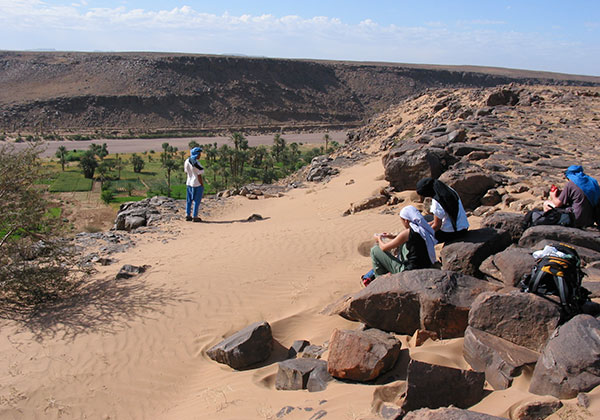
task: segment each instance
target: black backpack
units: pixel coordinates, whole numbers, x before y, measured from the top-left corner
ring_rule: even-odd
[[[564,258],[549,256],[543,257],[537,260],[530,275],[527,275],[521,283],[523,291],[537,294],[542,296],[549,295],[559,296],[560,304],[564,317],[569,318],[577,314],[582,312],[582,307],[589,299],[590,292],[582,286],[582,280],[585,274],[581,269],[581,260],[576,250],[570,246],[562,243],[551,245],[566,256]]]
[[[532,226],[543,225],[558,225],[568,227],[575,227],[575,217],[572,212],[560,211],[553,208],[545,212],[538,210],[529,211],[525,216],[523,222],[523,228],[526,229]]]

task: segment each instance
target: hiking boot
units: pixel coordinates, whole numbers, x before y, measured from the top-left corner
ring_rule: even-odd
[[[365,275],[361,276],[361,284],[363,287],[367,287],[375,278],[375,274],[373,270],[368,271]]]
[[[193,222],[202,222],[202,219],[199,217],[194,217],[193,220]]]
[[[193,220],[191,216],[187,215],[189,216],[186,216],[185,220],[188,221],[192,221]]]

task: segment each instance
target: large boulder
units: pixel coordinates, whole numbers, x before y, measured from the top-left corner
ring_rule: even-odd
[[[501,89],[489,95],[485,105],[493,107],[493,106],[506,105],[515,106],[519,101],[519,93],[509,89]]]
[[[405,420],[507,420],[504,418],[485,414],[463,409],[452,407],[443,407],[445,408],[432,409],[426,408],[412,411],[402,418]]]
[[[346,318],[362,322],[371,327],[403,334],[411,335],[419,329],[436,332],[439,337],[448,338],[462,336],[467,324],[468,312],[475,298],[482,292],[496,290],[497,286],[461,273],[432,269],[422,269],[377,277],[369,286],[349,298],[343,305],[344,314],[339,314]]]
[[[401,343],[392,335],[376,329],[371,329],[364,331],[341,330],[335,329],[331,337],[327,367],[329,372],[333,377],[364,382],[372,380],[393,367],[397,360],[401,349]]]
[[[524,293],[513,289],[482,293],[476,298],[471,307],[468,320],[469,326],[491,334],[534,351],[541,351],[551,334],[559,324],[561,317],[560,307],[555,303],[531,293]]]
[[[491,228],[470,230],[455,241],[445,244],[441,251],[440,255],[443,270],[455,271],[474,276],[481,276],[480,265],[486,258],[503,250],[509,246],[511,242],[509,234],[506,232],[500,233]]]
[[[301,358],[299,359],[291,359],[278,363],[278,371],[276,376],[275,387],[278,390],[291,390],[309,389],[311,391],[320,391],[325,389],[331,378],[327,371],[327,362],[316,359]]]
[[[397,157],[389,159],[385,159],[385,178],[396,191],[402,191],[410,189],[415,189],[417,183],[421,178],[428,177],[438,178],[442,172],[442,164],[437,154],[425,149],[419,148],[420,149],[410,150]]]
[[[578,315],[560,327],[552,336],[543,350],[534,371],[530,385],[529,392],[540,395],[551,395],[561,399],[567,399],[576,397],[578,393],[588,391],[600,384],[600,320],[588,315]]]
[[[484,373],[458,369],[411,360],[408,367],[405,393],[396,401],[404,413],[423,408],[434,408],[453,406],[460,408],[467,408],[477,403],[483,398],[485,377]]]
[[[488,257],[480,267],[480,269],[483,273],[503,282],[505,285],[510,287],[517,286],[526,274],[530,274],[535,263],[531,249],[511,247],[503,251]]]
[[[600,252],[600,234],[596,231],[565,227],[556,225],[542,225],[531,227],[525,230],[518,244],[523,247],[532,247],[543,240],[549,240],[557,242],[563,242],[571,244],[576,247],[579,246]]]
[[[481,222],[480,227],[483,228],[489,227],[494,229],[499,232],[508,232],[511,238],[512,242],[518,242],[524,231],[523,224],[524,217],[523,214],[507,212],[496,212],[484,217]]]
[[[533,366],[539,357],[539,353],[531,350],[490,334],[468,326],[465,332],[463,348],[463,354],[465,359],[474,370],[480,372],[485,372],[486,379],[491,386],[497,390],[506,389],[511,386],[513,378],[520,375],[523,367],[528,365]]]
[[[265,360],[270,357],[273,347],[273,339],[270,325],[266,322],[256,322],[239,331],[211,348],[207,351],[207,355],[212,359],[220,363],[226,364],[235,369],[243,369],[257,363]]]
[[[474,209],[481,205],[481,199],[490,188],[494,188],[500,185],[501,181],[498,176],[487,173],[477,167],[471,168],[459,168],[450,170],[443,173],[439,179],[457,191],[466,209]]]

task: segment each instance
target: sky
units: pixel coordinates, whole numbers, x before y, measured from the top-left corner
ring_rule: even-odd
[[[450,65],[477,65],[600,76],[600,0],[452,0],[438,1],[416,0],[256,0],[236,1],[74,0],[0,0],[0,50],[119,51],[150,51],[237,55],[264,57],[322,59]]]

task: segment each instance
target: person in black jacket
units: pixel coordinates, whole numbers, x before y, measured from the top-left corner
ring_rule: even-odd
[[[400,216],[406,229],[398,235],[383,233],[375,235],[377,243],[370,252],[374,273],[363,276],[363,284],[367,285],[374,277],[389,273],[396,273],[409,270],[431,267],[436,261],[435,246],[437,242],[434,231],[421,214],[414,206],[408,206],[401,209]],[[392,250],[399,248],[398,256],[393,255]]]

